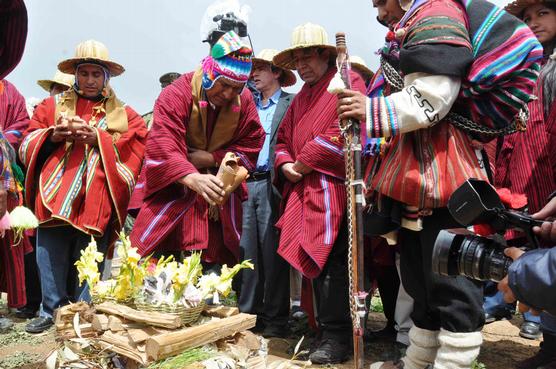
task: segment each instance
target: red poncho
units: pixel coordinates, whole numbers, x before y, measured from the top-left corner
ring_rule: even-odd
[[[110,240],[115,240],[119,231],[123,225],[127,214],[127,208],[142,162],[147,131],[143,120],[134,110],[114,99],[102,104],[103,109],[97,109],[98,113],[93,113],[93,107],[98,107],[99,103],[78,97],[72,90],[46,99],[36,108],[20,150],[20,157],[28,170],[25,182],[27,204],[32,207],[41,225],[54,226],[70,224],[84,233],[100,237],[107,231],[111,231]],[[74,113],[96,128],[98,137],[97,146],[90,146],[77,143],[50,143],[50,136],[61,107],[68,103]]]
[[[246,197],[246,188],[245,184],[238,188],[219,209],[219,221],[210,221],[208,215],[208,204],[203,198],[177,182],[181,178],[198,171],[187,158],[189,140],[187,133],[192,124],[190,120],[193,109],[194,94],[192,90],[194,73],[187,73],[163,90],[155,105],[153,126],[150,131],[146,149],[146,156],[142,174],[144,181],[138,185],[144,199],[131,235],[131,241],[143,256],[157,250],[204,250],[203,259],[208,262],[227,263],[236,263],[239,257],[239,241],[242,224],[242,210],[241,203]],[[242,158],[242,165],[252,171],[264,139],[264,132],[259,122],[258,114],[250,92],[245,89],[240,96],[238,105],[232,114],[239,114],[236,128],[231,134],[231,140],[211,153],[218,164],[227,152],[232,151]],[[218,133],[229,129],[228,125],[219,125],[219,113],[201,100],[200,109],[206,109],[207,119],[204,133],[208,142],[212,142],[209,132]]]
[[[300,161],[314,170],[297,183],[285,182],[282,187],[283,199],[282,205],[283,213],[276,226],[281,229],[281,234],[278,252],[293,266],[309,278],[316,278],[322,270],[338,234],[346,209],[345,170],[343,144],[336,110],[337,98],[326,90],[337,69],[332,67],[314,86],[305,85],[294,99],[279,128],[276,147],[275,170],[279,171],[282,164]],[[356,74],[352,72],[352,89],[365,93],[364,81]]]
[[[12,308],[22,307],[26,304],[25,285],[24,254],[33,250],[26,236],[19,245],[13,246],[13,232],[7,231],[4,237],[0,239],[0,291],[8,293],[8,306]],[[18,149],[23,133],[29,123],[29,119],[24,98],[11,83],[3,80],[0,87],[0,127],[2,133],[14,150]],[[22,200],[22,195],[12,180],[12,185],[3,187],[8,191],[7,210],[11,212]],[[5,163],[9,172],[4,174],[13,178],[10,167],[11,163]],[[2,161],[7,159],[2,151]]]

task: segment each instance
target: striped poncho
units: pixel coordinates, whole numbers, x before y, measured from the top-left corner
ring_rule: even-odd
[[[45,99],[36,109],[19,151],[20,157],[26,168],[25,192],[27,204],[33,209],[42,226],[53,226],[70,225],[83,232],[98,237],[111,230],[109,238],[114,241],[118,232],[123,225],[127,212],[127,208],[142,162],[147,131],[143,119],[132,109],[114,100],[114,109],[109,108],[110,100],[99,108],[99,103],[79,97],[72,90],[63,94]],[[97,129],[97,146],[91,146],[73,142],[54,144],[49,140],[61,105],[70,100],[75,114]]]
[[[403,76],[418,72],[434,75],[443,75],[461,78],[462,85],[452,110],[485,127],[500,128],[508,125],[518,113],[531,99],[539,69],[538,62],[542,56],[542,48],[530,30],[522,23],[502,10],[483,0],[464,1],[448,0],[417,0],[397,26],[390,41],[382,51],[382,56]],[[397,128],[397,116],[387,96],[396,91],[386,82],[389,75],[380,69],[369,90],[371,101],[369,115],[373,117],[366,133],[371,138],[383,137],[382,132],[390,132],[389,142],[382,149],[381,164],[368,172],[370,187],[381,195],[389,197],[418,209],[431,209],[446,206],[450,194],[468,178],[486,179],[484,165],[478,157],[470,135],[444,120],[431,127],[401,134]],[[485,140],[484,136],[476,135],[474,139]]]

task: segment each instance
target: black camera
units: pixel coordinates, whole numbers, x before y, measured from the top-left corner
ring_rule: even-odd
[[[248,37],[247,25],[244,21],[239,19],[234,13],[230,12],[225,14],[221,14],[214,17],[213,20],[218,26],[217,30],[213,30],[203,42],[208,42],[212,48],[216,42],[220,39],[220,37],[230,31],[234,31],[241,37]]]
[[[447,276],[463,275],[475,280],[490,280],[496,282],[500,281],[506,274],[512,260],[504,255],[504,250],[507,246],[503,236],[506,230],[511,228],[523,231],[527,237],[529,247],[538,248],[538,241],[532,230],[534,226],[541,225],[542,221],[535,220],[526,213],[506,209],[502,203],[494,188],[487,182],[475,179],[469,179],[454,192],[449,199],[448,206],[450,213],[458,223],[465,227],[480,224],[488,224],[496,231],[495,235],[487,237],[479,236],[465,229],[442,230],[437,237],[433,250],[432,263],[432,268],[435,273]]]

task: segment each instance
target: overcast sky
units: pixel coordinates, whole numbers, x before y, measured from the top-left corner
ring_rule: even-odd
[[[207,0],[26,0],[29,17],[29,32],[25,51],[21,64],[6,78],[14,83],[24,96],[44,98],[46,94],[35,82],[40,79],[51,79],[59,61],[73,56],[75,47],[81,40],[94,39],[102,42],[108,47],[111,59],[123,65],[127,71],[122,75],[114,78],[111,83],[119,97],[140,113],[149,112],[160,90],[158,77],[166,72],[174,71],[181,73],[191,71],[208,52],[208,45],[201,43],[200,30],[201,19],[206,9],[214,1]],[[289,46],[291,32],[295,26],[309,21],[324,26],[329,34],[329,41],[334,44],[334,34],[339,31],[346,32],[350,54],[361,56],[374,71],[379,63],[374,52],[382,46],[386,29],[376,22],[376,11],[372,6],[371,0],[240,0],[240,4],[248,4],[251,8],[249,28],[255,51],[265,48],[283,49]],[[505,0],[496,0],[497,5],[503,5]]]

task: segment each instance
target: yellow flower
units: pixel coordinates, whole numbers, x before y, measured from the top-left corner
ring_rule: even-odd
[[[80,286],[86,280],[91,291],[93,290],[95,285],[100,279],[100,274],[98,270],[98,263],[103,261],[103,254],[97,250],[97,246],[96,242],[92,236],[91,241],[85,249],[80,251],[81,255],[80,259],[73,264],[77,267]]]

